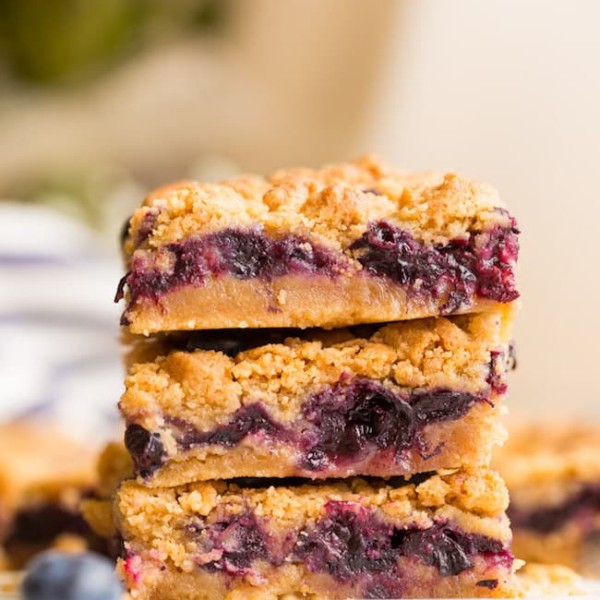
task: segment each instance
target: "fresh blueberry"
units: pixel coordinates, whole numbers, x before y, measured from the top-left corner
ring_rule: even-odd
[[[29,564],[27,573],[23,581],[21,590],[24,600],[120,600],[123,594],[123,589],[116,576],[112,562],[102,556],[91,553],[79,554],[69,554],[52,551],[48,551],[38,556]]]
[[[125,445],[132,456],[136,466],[137,472],[144,477],[148,477],[159,468],[163,461],[164,457],[164,447],[158,433],[151,433],[141,426],[137,424],[132,424],[127,427],[124,439]]]

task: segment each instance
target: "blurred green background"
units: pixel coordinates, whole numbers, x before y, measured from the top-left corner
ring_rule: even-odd
[[[161,46],[217,35],[225,28],[228,0],[53,0],[1,0],[0,5],[0,79],[3,98],[12,97],[27,103],[36,98],[37,105],[83,94],[126,64]],[[76,160],[71,168],[66,164],[57,169],[46,167],[35,160],[26,177],[12,177],[6,172],[0,179],[0,197],[13,198],[27,202],[40,202],[55,206],[97,228],[105,226],[107,203],[124,188],[134,189],[132,177],[126,165],[101,160],[82,169]],[[8,101],[4,106],[6,111],[13,109]]]
[[[0,26],[2,59],[12,77],[22,83],[41,86],[76,85],[101,75],[105,71],[147,45],[165,41],[170,37],[194,35],[214,29],[221,23],[226,11],[226,2],[215,0],[170,0],[166,2],[159,0],[104,0],[100,1],[78,0],[3,0],[0,4]]]

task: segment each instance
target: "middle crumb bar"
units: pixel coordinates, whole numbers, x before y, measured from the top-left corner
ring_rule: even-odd
[[[238,352],[234,342],[219,344],[225,351],[199,349],[192,351],[175,350],[132,366],[119,406],[127,422],[125,441],[139,475],[149,486],[175,486],[194,481],[241,477],[304,477],[319,479],[357,475],[389,476],[418,473],[440,469],[488,464],[492,447],[504,439],[504,430],[500,422],[501,400],[506,390],[505,377],[510,360],[509,348],[511,313],[510,308],[496,312],[389,324],[361,336],[348,331],[306,333],[307,339],[291,338]]]

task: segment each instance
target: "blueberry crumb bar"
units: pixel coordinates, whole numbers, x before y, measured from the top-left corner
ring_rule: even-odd
[[[118,566],[133,599],[146,600],[275,600],[291,593],[312,599],[450,597],[508,597],[514,594],[513,559],[510,549],[510,528],[504,513],[509,498],[503,483],[496,473],[483,469],[430,474],[407,480],[354,479],[308,484],[294,480],[273,482],[258,479],[194,483],[176,488],[149,488],[134,481],[123,482],[117,493],[114,506],[117,524],[124,541],[125,553]]]
[[[92,533],[80,514],[79,504],[91,491],[94,485],[93,454],[53,429],[26,423],[0,424],[0,548],[4,550],[5,568],[21,568],[32,556],[45,549],[58,546],[64,549],[73,550],[89,548],[104,550],[104,543]]]
[[[528,561],[563,564],[589,576],[600,577],[600,425],[592,423],[552,423],[516,424],[511,427],[509,442],[494,459],[510,490],[511,502],[508,513],[513,526],[515,555]]]
[[[339,327],[370,322],[393,321],[483,310],[519,297],[514,274],[518,252],[518,228],[493,188],[456,174],[402,174],[371,156],[348,163],[329,166],[319,170],[293,169],[278,172],[267,178],[249,176],[215,185],[186,181],[153,191],[131,218],[123,245],[128,270],[119,287],[116,300],[126,299],[122,322],[134,333],[204,329],[298,327]]]
[[[511,311],[509,307],[494,312],[396,323],[372,328],[363,338],[348,331],[306,333],[308,339],[295,337],[238,352],[237,339],[244,349],[251,345],[248,337],[229,332],[230,339],[204,338],[200,331],[196,343],[214,344],[217,349],[177,350],[131,367],[120,406],[127,424],[125,442],[142,482],[152,486],[173,486],[193,481],[251,476],[325,478],[358,475],[387,476],[489,464],[491,449],[505,438],[500,416],[510,358]],[[259,330],[253,334],[261,342]]]

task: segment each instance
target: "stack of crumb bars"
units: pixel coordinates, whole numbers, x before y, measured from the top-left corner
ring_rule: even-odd
[[[137,476],[122,483],[115,494],[113,511],[124,551],[118,565],[132,598],[165,600],[317,598],[505,597],[514,593],[510,527],[505,512],[509,498],[502,478],[488,467],[493,447],[503,441],[502,413],[509,365],[518,242],[516,225],[492,188],[458,175],[402,174],[370,156],[347,164],[277,172],[268,178],[246,177],[218,184],[183,182],[156,190],[133,215],[123,244],[128,270],[117,295],[127,301],[121,322],[135,339],[120,409],[127,423],[125,442]]]

